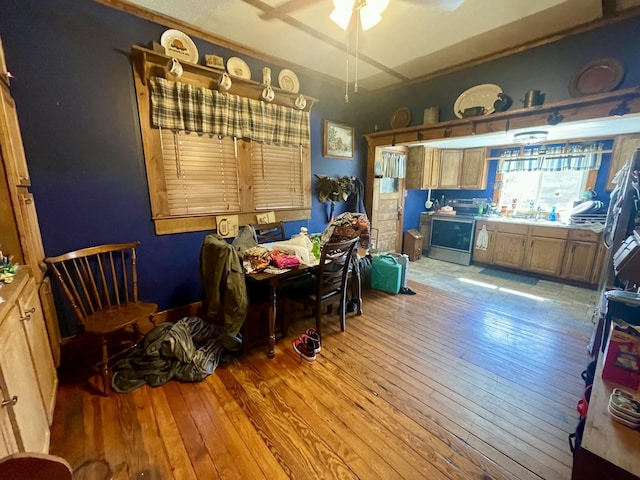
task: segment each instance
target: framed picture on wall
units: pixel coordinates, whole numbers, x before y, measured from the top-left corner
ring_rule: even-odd
[[[347,125],[336,122],[325,120],[324,125],[323,157],[346,159],[353,159],[354,145],[354,128]]]

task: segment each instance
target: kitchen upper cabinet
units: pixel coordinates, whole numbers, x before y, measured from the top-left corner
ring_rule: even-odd
[[[484,148],[475,148],[473,149],[465,149],[464,151],[460,176],[460,189],[484,190],[486,188],[488,169],[488,165]]]
[[[441,150],[439,189],[465,189],[482,190],[486,188],[487,176],[487,162],[484,148],[476,148],[472,149],[445,149]]]
[[[562,274],[563,278],[582,282],[597,283],[599,276],[600,255],[603,253],[604,245],[602,241],[602,234],[588,230],[579,229],[570,231],[569,240],[567,246]]]
[[[442,189],[459,189],[460,174],[462,166],[462,162],[464,151],[460,149],[445,149],[440,151],[440,171],[438,187]]]
[[[422,146],[409,148],[407,161],[406,184],[406,189],[429,189],[438,187],[440,170],[440,153],[438,149]]]
[[[529,232],[528,247],[524,265],[524,269],[531,272],[554,276],[559,276],[561,272],[565,249],[567,241],[568,230],[563,228],[549,227],[536,227],[531,227]]]
[[[494,233],[493,237],[490,241],[494,244],[493,249],[492,263],[499,266],[517,269],[522,269],[525,256],[528,228],[526,225],[507,224],[500,224]]]

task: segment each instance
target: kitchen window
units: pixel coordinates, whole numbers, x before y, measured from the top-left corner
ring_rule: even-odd
[[[605,146],[609,146],[609,142],[586,141],[551,145],[534,145],[504,149],[498,152],[500,160],[497,177],[499,206],[515,213],[534,213],[539,209],[547,214],[554,206],[560,219],[568,219],[575,201],[580,200],[582,193],[589,188],[593,188]]]

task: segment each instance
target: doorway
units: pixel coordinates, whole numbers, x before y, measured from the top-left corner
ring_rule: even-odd
[[[399,147],[376,147],[372,194],[371,213],[370,218],[376,250],[380,252],[402,252],[402,231],[404,219],[404,203],[406,194],[405,179],[407,147],[401,146]]]

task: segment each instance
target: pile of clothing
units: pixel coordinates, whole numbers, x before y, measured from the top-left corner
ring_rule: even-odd
[[[154,387],[163,385],[173,379],[185,382],[201,381],[213,372],[219,363],[227,361],[242,350],[242,341],[238,336],[230,336],[223,327],[206,322],[199,317],[186,317],[175,323],[162,323],[150,330],[132,351],[125,357],[115,363],[113,367],[112,388],[118,393],[127,393],[147,384]]]

